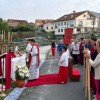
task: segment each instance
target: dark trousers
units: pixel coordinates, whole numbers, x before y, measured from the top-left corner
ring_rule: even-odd
[[[74,64],[78,64],[78,54],[73,54]]]

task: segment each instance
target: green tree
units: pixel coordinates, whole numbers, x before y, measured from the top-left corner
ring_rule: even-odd
[[[1,18],[0,19],[0,30],[5,30],[3,31],[8,32],[9,30],[9,28],[7,22]]]
[[[12,29],[10,30],[13,32],[34,32],[35,30],[34,26],[33,26],[29,24],[19,24],[19,25]]]

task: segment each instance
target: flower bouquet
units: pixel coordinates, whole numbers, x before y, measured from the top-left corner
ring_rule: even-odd
[[[16,69],[15,73],[16,83],[17,87],[23,87],[25,83],[25,79],[26,79],[30,76],[29,71],[26,65],[24,64],[16,64]],[[18,86],[18,84],[19,84],[19,85]]]

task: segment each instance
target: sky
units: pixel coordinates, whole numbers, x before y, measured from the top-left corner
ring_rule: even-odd
[[[81,11],[87,10],[94,11],[100,13],[100,0],[0,0],[0,18],[2,18],[4,20],[10,19],[27,20],[29,22],[35,22],[36,19],[55,19],[53,20],[57,19],[62,16],[66,14],[72,13],[74,11],[78,12]]]

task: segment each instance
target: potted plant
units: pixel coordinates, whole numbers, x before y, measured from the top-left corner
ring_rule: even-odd
[[[22,87],[25,85],[25,79],[26,79],[30,76],[29,71],[26,65],[24,64],[16,64],[15,79],[16,77],[16,86],[21,88]]]

